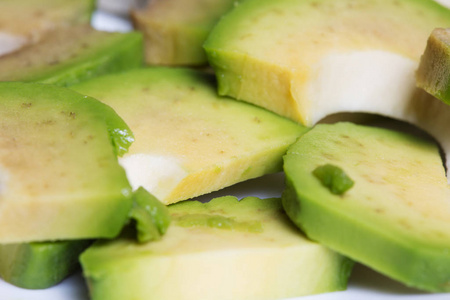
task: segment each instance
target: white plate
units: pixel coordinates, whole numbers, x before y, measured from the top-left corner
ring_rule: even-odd
[[[399,300],[403,299],[420,300],[450,300],[450,293],[442,294],[430,294],[409,288],[373,271],[361,265],[356,265],[350,279],[348,289],[345,291],[288,299],[292,300]],[[87,288],[80,272],[65,280],[60,284],[52,288],[44,290],[27,290],[18,288],[11,285],[0,280],[0,300],[89,300]],[[198,200],[207,201],[214,197],[226,195],[234,195],[240,198],[247,196],[256,196],[262,198],[275,197],[279,197],[284,187],[284,179],[282,174],[274,174],[235,185],[218,192],[197,198]],[[126,31],[131,29],[130,24],[126,20],[104,13],[98,13],[94,14],[93,25],[99,29],[111,31]],[[440,0],[440,2],[445,2],[450,5],[450,0]]]

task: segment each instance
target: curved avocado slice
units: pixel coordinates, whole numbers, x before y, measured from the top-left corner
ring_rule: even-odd
[[[95,30],[88,25],[78,25],[54,30],[42,37],[37,43],[30,45],[8,55],[0,57],[0,81],[12,81],[39,82],[67,86],[104,74],[140,67],[143,62],[143,44],[141,34],[136,32],[122,33],[103,32]]]
[[[92,244],[92,240],[67,240],[63,241],[41,242],[10,244],[0,244],[0,277],[9,283],[22,288],[31,289],[44,289],[55,285],[79,269],[79,255],[88,247]],[[136,227],[137,239],[141,243],[150,241],[159,240],[165,233],[170,223],[170,218],[168,209],[154,197],[142,188],[140,188],[133,193],[133,206],[129,213],[130,220],[135,220],[128,226],[132,228]]]
[[[132,11],[132,18],[135,28],[143,32],[145,39],[145,43],[146,63],[156,65],[203,65],[207,64],[206,56],[202,46],[212,28],[222,15],[232,8],[237,1],[232,0],[154,0],[147,4],[145,8]]]
[[[286,189],[283,195],[283,205],[290,218],[311,238],[341,253],[407,285],[434,292],[450,292],[450,194],[450,188],[445,179],[445,174],[438,148],[432,143],[404,134],[383,129],[360,126],[347,123],[339,123],[334,125],[318,125],[303,136],[290,148],[284,159],[284,168],[286,175]],[[316,168],[326,164],[337,165],[355,184],[340,195],[333,194],[313,173]]]
[[[44,289],[52,286],[60,282],[79,268],[78,256],[93,242],[88,240],[74,240],[72,241],[42,242],[0,245],[0,277],[6,281],[18,287],[30,289]]]
[[[428,40],[427,46],[423,55],[422,55],[420,64],[416,74],[417,85],[447,104],[450,104],[450,29],[436,28],[431,34]]]
[[[0,34],[0,56],[6,53],[14,51],[25,45],[34,43],[39,40],[42,36],[58,28],[78,24],[89,24],[92,13],[95,7],[95,0],[42,0],[38,1],[30,0],[1,0],[0,21],[1,21]]]
[[[356,1],[312,0],[299,1],[295,0],[247,0],[225,15],[212,31],[204,45],[209,61],[216,71],[220,95],[227,95],[256,104],[308,126],[312,126],[329,115],[341,112],[361,112],[377,114],[409,122],[428,132],[441,144],[446,154],[450,158],[450,137],[444,128],[450,128],[450,108],[422,91],[416,87],[415,72],[431,31],[437,27],[450,27],[450,10],[432,1],[410,0],[389,1],[379,0]],[[450,159],[447,159],[447,168],[450,169]]]
[[[195,197],[245,180],[280,171],[282,167],[282,158],[288,147],[308,129],[291,121],[260,108],[224,97],[217,96],[212,76],[196,71],[186,69],[148,68],[100,77],[71,87],[77,91],[92,96],[110,106],[127,122],[135,136],[135,141],[128,152],[120,160],[121,165],[126,169],[128,177],[134,189],[142,186],[163,203],[168,204]]]
[[[288,219],[282,208],[280,199],[261,199],[249,197],[239,201],[235,197],[228,196],[214,199],[207,203],[188,201],[168,206],[173,221],[165,236],[159,241],[143,244],[136,243],[125,234],[116,240],[97,242],[80,256],[80,260],[93,300],[102,299],[152,299],[165,300],[206,299],[225,300],[234,299],[261,300],[278,299],[345,289],[352,265],[351,261],[320,245],[312,242],[303,236]]]
[[[79,239],[116,236],[126,221],[132,204],[131,189],[124,171],[117,162],[116,152],[123,152],[128,145],[124,138],[132,139],[129,129],[114,111],[102,103],[64,88],[41,84],[2,82],[0,86],[0,123],[3,129],[0,138],[0,197],[2,204],[0,211],[0,243],[14,243],[68,239]],[[117,141],[116,147],[112,144],[112,139]],[[116,150],[119,145],[122,149]]]

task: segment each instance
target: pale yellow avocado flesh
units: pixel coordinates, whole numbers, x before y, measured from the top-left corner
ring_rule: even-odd
[[[205,65],[207,62],[206,55],[202,46],[209,32],[222,15],[232,8],[236,0],[154,0],[149,2],[145,8],[132,11],[132,18],[135,28],[143,32],[145,39],[145,46],[146,62],[149,64],[164,65]]]
[[[233,197],[222,197],[205,204],[188,201],[169,206],[173,223],[160,241],[144,244],[137,244],[124,236],[113,241],[98,243],[81,255],[84,276],[88,279],[92,299],[126,300],[130,299],[185,300],[211,299],[218,300],[238,299],[243,300],[263,300],[287,298],[345,289],[352,264],[349,260],[326,248],[305,238],[288,219],[281,207],[280,199],[261,199],[250,197],[239,201]]]
[[[25,45],[39,40],[41,36],[56,28],[73,24],[88,24],[94,7],[94,1],[90,0],[45,0],[41,1],[27,0],[2,0],[0,12],[0,55],[10,52]]]
[[[416,74],[417,85],[435,97],[450,105],[450,28],[445,29],[443,28],[437,28],[430,34],[424,54],[422,55],[420,64]]]
[[[142,47],[142,36],[136,32],[125,33],[97,31],[88,24],[82,24],[53,29],[50,34],[46,34],[35,43],[8,54],[0,57],[0,69],[4,72],[0,72],[0,81],[7,81],[38,82],[67,86],[107,73],[112,73],[141,66],[143,58]]]
[[[450,187],[447,183],[438,147],[434,143],[405,134],[384,129],[361,126],[348,123],[339,123],[331,125],[318,124],[290,147],[284,159],[284,168],[286,175],[286,189],[283,195],[283,204],[289,216],[309,237],[390,277],[410,286],[434,292],[450,292]],[[354,181],[354,185],[341,195],[332,194],[312,173],[316,168],[327,164],[331,164],[339,167]]]
[[[258,107],[216,95],[212,77],[197,71],[165,68],[149,68],[95,79],[72,87],[77,91],[92,96],[109,105],[123,117],[135,135],[135,141],[127,154],[119,161],[125,168],[133,189],[141,185],[163,202],[167,204],[187,199],[226,187],[238,182],[276,172],[281,171],[282,156],[288,148],[307,128]]]
[[[66,89],[49,85],[25,83],[1,82],[0,87],[0,185],[0,243],[15,243],[69,239],[81,239],[116,236],[128,218],[128,213],[131,206],[131,189],[124,171],[117,162],[116,153],[123,153],[129,145],[132,136],[123,121],[110,108],[95,100]]]
[[[216,71],[220,94],[227,95],[259,105],[308,126],[312,126],[329,115],[341,112],[362,112],[378,114],[410,122],[427,131],[441,143],[445,153],[450,153],[450,138],[444,128],[450,128],[450,108],[416,88],[415,71],[429,34],[437,26],[450,27],[450,11],[432,1],[382,1],[378,0],[362,1],[346,0],[342,1],[326,0],[317,1],[309,0],[302,1],[292,0],[270,1],[247,0],[223,17],[210,34],[204,46],[210,63]],[[450,167],[448,158],[446,167]]]

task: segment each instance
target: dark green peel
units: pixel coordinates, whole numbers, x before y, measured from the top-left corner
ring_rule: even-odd
[[[326,164],[316,168],[313,172],[313,175],[320,180],[323,185],[329,189],[332,194],[341,195],[354,186],[354,181],[340,168],[334,165],[330,164]]]

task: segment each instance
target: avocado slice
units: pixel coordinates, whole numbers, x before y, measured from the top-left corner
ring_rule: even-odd
[[[286,176],[286,189],[283,195],[283,205],[288,215],[310,238],[409,286],[433,292],[450,292],[450,187],[445,179],[445,174],[438,148],[435,144],[406,134],[378,128],[374,128],[348,123],[338,123],[333,125],[317,125],[297,141],[289,150],[284,159],[284,168]],[[313,173],[316,168],[327,164],[333,164],[354,181],[354,185],[339,195],[333,193]]]
[[[95,0],[42,0],[38,1],[32,0],[2,0],[0,14],[0,55],[16,50],[25,45],[33,43],[40,39],[41,36],[57,28],[77,24],[88,24],[95,6]]]
[[[0,245],[0,277],[4,280],[18,287],[30,289],[42,289],[50,287],[60,282],[79,268],[78,256],[93,242],[89,240],[75,240],[71,241],[43,242],[28,243],[10,244]]]
[[[88,25],[79,25],[56,29],[36,43],[4,56],[0,57],[0,81],[28,81],[47,83],[66,86],[103,74],[139,67],[143,64],[143,45],[141,34],[136,32],[122,33],[103,32],[95,30]]]
[[[444,128],[450,128],[450,108],[416,88],[415,72],[431,31],[436,27],[450,27],[450,10],[432,1],[406,0],[375,0],[359,1],[307,0],[303,1],[291,0],[247,0],[225,15],[213,29],[204,45],[210,63],[216,71],[220,95],[227,95],[256,104],[308,126],[312,126],[327,116],[342,112],[361,112],[381,115],[409,122],[426,131],[440,142],[447,156],[447,168],[450,169],[450,137]]]
[[[166,233],[171,221],[167,207],[156,198],[143,188],[139,187],[133,194],[133,206],[130,212],[130,219],[134,219],[137,233],[137,240],[140,242],[146,242],[158,240]]]
[[[84,276],[87,280],[92,299],[126,300],[131,299],[185,300],[190,299],[241,299],[250,300],[276,299],[341,290],[345,289],[353,262],[325,247],[310,241],[303,236],[288,219],[282,208],[280,198],[261,199],[249,197],[239,201],[235,197],[225,196],[206,203],[195,201],[187,201],[168,206],[173,221],[165,236],[160,241],[143,244],[137,244],[124,235],[117,240],[97,242],[80,256]]]
[[[22,288],[31,289],[44,289],[55,285],[79,269],[79,255],[88,247],[92,244],[92,240],[64,240],[66,241],[41,242],[10,244],[6,244],[0,245],[0,277],[9,283]],[[170,223],[170,218],[168,208],[141,187],[133,193],[133,206],[129,213],[130,222],[127,226],[135,227],[137,234],[136,238],[140,243],[158,240],[165,234]]]
[[[158,67],[160,68],[137,69],[118,74],[113,74],[101,77],[73,86],[75,90],[100,100],[113,108],[129,125],[135,136],[135,141],[127,153],[120,160],[134,189],[142,186],[162,202],[168,204],[187,199],[226,187],[245,180],[280,171],[282,167],[282,157],[289,146],[308,129],[291,121],[260,108],[224,97],[217,96],[212,76],[195,70]]]
[[[205,53],[202,46],[208,34],[220,17],[234,6],[237,0],[154,0],[149,2],[145,8],[139,9],[133,9],[131,15],[135,28],[143,32],[145,39],[145,45],[146,63],[154,65],[206,65],[207,61]]]
[[[417,85],[445,103],[450,105],[450,29],[436,28],[431,34],[428,40],[427,46],[423,55],[422,55],[420,64],[416,74]]]
[[[0,243],[20,243],[34,241],[43,241],[81,239],[116,236],[128,218],[128,214],[132,204],[131,191],[125,172],[118,164],[116,154],[121,155],[126,151],[133,139],[130,130],[120,117],[109,107],[93,99],[64,88],[42,84],[7,82],[0,82],[0,123],[3,129],[0,138],[0,197],[2,204],[0,208]]]

